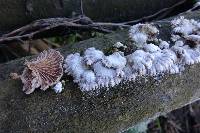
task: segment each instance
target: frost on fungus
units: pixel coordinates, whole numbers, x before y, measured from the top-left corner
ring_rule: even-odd
[[[56,84],[52,89],[57,93],[61,93],[64,88],[63,87],[62,83],[60,81],[57,83]]]
[[[64,64],[65,72],[74,77],[74,82],[78,83],[80,87],[83,90],[87,91],[92,90],[96,88],[113,86],[120,83],[124,74],[123,70],[121,70],[125,67],[126,63],[126,59],[123,55],[122,53],[116,52],[111,55],[107,56],[104,55],[102,51],[97,50],[94,48],[90,48],[85,51],[85,52],[83,56],[82,56],[78,53],[68,55],[64,62],[66,62]]]
[[[137,24],[131,27],[129,31],[129,36],[134,44],[139,48],[131,54],[126,56],[121,52],[116,52],[112,54],[107,56],[101,51],[94,48],[90,48],[86,50],[82,56],[78,53],[68,55],[64,62],[65,73],[74,76],[74,82],[78,83],[80,87],[83,91],[87,91],[92,90],[103,87],[111,87],[116,85],[122,82],[129,81],[134,81],[137,77],[148,76],[157,76],[160,74],[166,74],[164,73],[174,74],[179,73],[184,70],[184,65],[191,65],[200,62],[200,23],[194,20],[188,20],[183,17],[175,19],[171,21],[172,29],[173,27],[172,36],[172,40],[171,45],[167,42],[157,38],[159,31],[156,27],[151,24]]]
[[[95,90],[104,87],[112,87],[122,82],[133,81],[138,77],[149,76],[156,76],[167,73],[172,74],[179,73],[184,70],[184,65],[191,65],[200,62],[200,23],[194,20],[188,20],[183,17],[181,17],[171,21],[172,31],[171,40],[172,40],[171,44],[158,38],[159,30],[151,24],[137,24],[131,27],[129,31],[129,36],[132,41],[132,45],[137,45],[137,50],[129,55],[124,56],[124,53],[118,50],[110,55],[105,55],[102,51],[98,50],[93,47],[86,50],[83,55],[76,53],[68,55],[64,61],[64,69],[66,74],[73,76],[74,82],[78,84],[82,91],[86,91]],[[21,79],[24,85],[23,90],[26,94],[30,94],[37,88],[44,90],[53,85],[56,84],[53,88],[56,93],[60,93],[63,88],[62,84],[59,80],[63,74],[63,67],[62,69],[63,57],[59,52],[54,50],[49,50],[41,53],[37,58],[25,63],[26,67],[21,75]],[[128,47],[118,41],[114,46],[117,48],[122,47]]]
[[[174,44],[171,48],[169,43],[156,38],[159,32],[157,28],[150,24],[139,24],[135,25],[130,28],[129,35],[133,42],[133,45],[137,45],[138,49],[130,55],[124,56],[122,52],[116,52],[109,56],[105,56],[102,51],[97,50],[94,48],[90,48],[86,50],[83,56],[81,56],[78,53],[69,55],[65,60],[65,72],[73,76],[75,80],[74,81],[79,84],[82,90],[91,90],[96,88],[113,86],[118,84],[126,80],[133,81],[139,76],[156,76],[162,73],[168,73],[173,74],[178,73],[183,69],[185,65],[191,65],[200,61],[200,53],[199,49],[200,37],[200,23],[196,21],[184,19],[185,18],[181,17],[172,21],[173,32],[172,36]],[[152,43],[147,43],[150,41],[157,41],[159,42],[158,46]]]
[[[147,41],[154,41],[156,39],[156,35],[160,34],[159,33],[159,30],[155,27],[150,24],[137,24],[133,26],[132,26],[129,31],[129,36],[131,37],[134,44],[135,45],[139,47],[140,47],[145,44],[146,44]]]

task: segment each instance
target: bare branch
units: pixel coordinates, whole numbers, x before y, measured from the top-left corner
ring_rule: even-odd
[[[105,33],[109,33],[113,31],[111,30],[114,28],[126,28],[130,26],[128,25],[116,23],[96,23],[94,22],[89,18],[85,16],[78,16],[80,17],[70,19],[68,18],[54,18],[44,19],[38,20],[28,25],[22,27],[0,37],[0,43],[2,43],[12,41],[23,40],[30,39],[34,39],[37,35],[46,31],[54,29],[59,27],[63,27],[68,29],[69,31],[74,30],[79,31],[86,30],[97,31]]]

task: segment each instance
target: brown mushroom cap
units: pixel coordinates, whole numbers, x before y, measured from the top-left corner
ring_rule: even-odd
[[[23,87],[23,91],[27,94],[29,94],[33,92],[36,88],[40,87],[41,90],[45,90],[51,86],[57,83],[61,78],[63,74],[63,70],[62,66],[64,58],[63,57],[60,53],[61,52],[51,49],[50,50],[44,51],[36,58],[30,61],[28,61],[25,63],[26,67],[24,70],[22,76],[21,74],[21,79],[24,85]]]

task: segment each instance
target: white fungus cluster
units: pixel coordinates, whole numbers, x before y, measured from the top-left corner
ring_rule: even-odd
[[[55,92],[56,93],[61,93],[64,88],[61,82],[60,81],[52,88]]]
[[[146,44],[147,41],[154,41],[156,39],[156,35],[160,34],[159,33],[159,30],[154,26],[150,24],[137,24],[133,26],[132,26],[129,31],[129,35],[131,39],[132,39],[134,44],[139,47],[145,44]]]
[[[174,34],[176,34],[173,36],[176,36],[178,38],[185,37],[192,34],[200,35],[200,23],[196,21],[193,19],[190,20],[186,19],[182,16],[180,18],[172,20],[171,22]]]
[[[194,20],[188,20],[181,17],[172,21],[173,32],[173,36],[178,36],[174,43],[174,45],[170,47],[169,43],[156,38],[156,36],[159,32],[158,29],[150,24],[138,24],[130,28],[129,35],[133,42],[133,44],[138,46],[138,50],[129,55],[125,56],[122,52],[115,52],[111,55],[107,56],[101,51],[94,48],[90,48],[86,50],[82,56],[78,53],[68,55],[64,62],[65,72],[74,77],[74,82],[78,83],[81,89],[84,91],[95,90],[93,89],[104,87],[111,87],[116,85],[122,82],[129,81],[134,81],[137,77],[148,76],[156,76],[160,74],[166,73],[173,74],[178,73],[183,70],[185,65],[191,65],[200,62],[200,50],[199,46],[200,38],[200,31],[199,27],[200,23]],[[188,39],[191,43],[191,39],[195,43],[195,47],[190,47],[188,44]],[[155,40],[160,43],[157,45],[152,43]],[[152,41],[149,43],[147,42]]]
[[[114,44],[113,47],[118,48],[127,48],[127,46],[126,46],[120,42],[118,42]]]
[[[81,89],[84,90],[88,91],[96,88],[113,86],[120,83],[124,74],[123,70],[121,70],[125,67],[126,63],[126,59],[122,53],[120,52],[116,52],[111,55],[107,56],[105,56],[103,52],[95,49],[96,48],[90,48],[85,51],[83,56],[79,56],[81,55],[79,53],[71,54],[65,59],[65,65],[64,63],[65,72],[74,77],[74,82],[78,83]]]

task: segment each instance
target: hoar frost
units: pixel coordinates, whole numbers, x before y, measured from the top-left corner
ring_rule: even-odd
[[[121,52],[115,52],[112,54],[107,56],[101,51],[94,48],[90,48],[86,50],[82,56],[78,53],[68,55],[64,62],[65,73],[74,76],[74,82],[78,83],[80,87],[83,91],[88,91],[97,89],[103,87],[112,87],[122,82],[129,81],[134,81],[137,77],[148,76],[157,76],[164,73],[174,74],[182,71],[185,65],[191,65],[200,62],[200,50],[199,46],[200,40],[200,23],[194,20],[188,20],[183,17],[179,17],[181,18],[174,19],[171,23],[173,29],[172,40],[175,44],[171,45],[167,42],[157,38],[156,36],[159,34],[159,30],[154,26],[150,24],[139,24],[135,25],[130,28],[129,35],[134,44],[139,48],[131,54],[126,56]],[[120,42],[116,43],[116,47],[124,46]],[[157,42],[156,46],[153,42]]]
[[[152,41],[156,39],[156,35],[160,34],[159,33],[159,30],[155,27],[150,24],[137,24],[133,26],[132,26],[129,31],[129,35],[132,39],[134,44],[139,47],[140,47],[145,44],[148,42],[146,41]]]
[[[63,87],[62,83],[60,82],[58,82],[52,89],[57,93],[61,93],[64,88]]]

